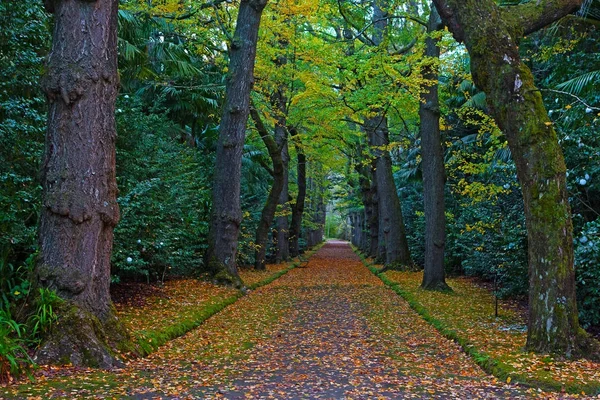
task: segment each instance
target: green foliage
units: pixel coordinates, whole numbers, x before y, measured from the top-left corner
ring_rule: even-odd
[[[3,77],[0,83],[0,161],[0,241],[0,252],[5,262],[16,264],[23,262],[34,249],[36,241],[36,231],[41,193],[37,178],[43,145],[45,122],[45,101],[38,82],[42,71],[43,58],[48,48],[50,35],[47,24],[48,19],[40,2],[24,1],[26,2],[0,2],[0,67]]]
[[[600,218],[594,221],[586,223],[583,228],[580,235],[575,240],[576,245],[575,258],[576,264],[577,290],[578,302],[580,310],[580,320],[584,326],[600,326],[600,222]]]
[[[0,309],[0,384],[4,381],[9,380],[10,376],[18,376],[22,371],[24,366],[32,363],[24,347],[24,342],[22,338],[22,326],[12,319],[11,315],[7,311]]]
[[[48,333],[53,323],[57,318],[55,311],[57,307],[62,301],[54,291],[46,288],[39,288],[35,298],[35,312],[29,316],[28,321],[30,341],[37,343]]]
[[[206,241],[210,211],[210,173],[211,157],[204,156],[181,139],[181,130],[162,113],[145,114],[135,101],[123,98],[119,104],[126,110],[117,115],[119,138],[117,144],[117,173],[120,192],[121,221],[115,230],[115,244],[113,254],[114,275],[119,278],[143,278],[161,281],[166,275],[189,274],[199,268]]]

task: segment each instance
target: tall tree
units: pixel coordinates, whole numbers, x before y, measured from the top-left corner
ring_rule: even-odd
[[[265,126],[257,110],[252,107],[251,115],[260,136],[267,148],[272,164],[272,171],[273,183],[270,190],[265,204],[261,213],[261,217],[257,229],[255,243],[256,248],[255,255],[255,269],[262,270],[266,269],[266,251],[269,231],[274,218],[280,196],[285,182],[284,172],[284,161],[282,155],[284,144],[287,140],[287,133],[285,125],[285,116],[281,115],[276,123],[273,137]],[[279,100],[283,100],[282,96],[276,96]]]
[[[60,1],[46,1],[47,10],[55,15],[52,49],[47,61],[47,71],[43,85],[49,101],[49,108],[44,161],[42,167],[43,204],[39,232],[40,258],[36,270],[38,286],[54,290],[67,303],[58,310],[60,328],[52,332],[37,352],[38,363],[68,362],[74,365],[109,367],[120,363],[114,354],[128,344],[128,335],[117,319],[110,297],[110,262],[113,239],[113,229],[119,219],[119,210],[116,200],[117,188],[115,176],[115,104],[119,82],[117,70],[117,0],[82,1],[78,0]]]
[[[295,127],[291,127],[289,130],[296,153],[297,163],[297,180],[298,192],[295,201],[292,205],[292,215],[289,233],[289,250],[291,258],[300,255],[299,240],[301,234],[302,220],[304,211],[307,186],[306,181],[306,155],[303,150],[300,135]]]
[[[287,139],[283,144],[281,155],[283,162],[283,185],[279,199],[280,214],[276,219],[276,262],[278,263],[289,259],[289,213],[290,209],[289,204],[289,163],[290,159]]]
[[[402,213],[401,205],[393,178],[391,157],[388,147],[390,143],[389,134],[388,119],[383,110],[376,110],[376,115],[366,119],[364,126],[375,159],[375,167],[373,171],[373,177],[376,181],[379,223],[379,232],[378,236],[379,244],[378,253],[386,268],[398,268],[403,265],[408,267],[412,264]],[[373,30],[371,41],[375,46],[381,46],[387,33],[388,27],[389,14],[384,8],[388,6],[387,2],[374,1],[372,22]]]
[[[237,270],[236,261],[238,238],[242,216],[240,202],[241,162],[247,121],[250,110],[250,94],[254,80],[254,64],[261,16],[268,0],[241,0],[235,32],[230,44],[230,58],[226,89],[226,96],[221,123],[219,129],[219,138],[217,146],[212,202],[212,212],[205,263],[208,270],[217,281],[239,287],[243,285]]]
[[[490,112],[506,136],[515,162],[523,196],[528,235],[529,269],[529,314],[527,348],[537,352],[555,352],[570,357],[598,354],[590,351],[590,346],[598,347],[579,326],[575,289],[571,214],[566,184],[566,167],[556,134],[535,84],[530,70],[521,60],[517,46],[523,36],[541,29],[578,8],[582,0],[543,0],[506,7],[499,7],[494,0],[434,0],[442,19],[458,41],[465,43],[471,57],[471,70],[475,84],[486,93]]]
[[[448,290],[449,288],[445,281],[444,254],[445,244],[445,222],[444,189],[445,180],[444,157],[439,126],[440,122],[440,115],[438,89],[438,68],[440,49],[438,45],[439,40],[431,35],[442,28],[441,18],[432,4],[428,25],[428,34],[425,45],[425,55],[428,59],[423,71],[423,77],[426,81],[421,99],[419,112],[420,116],[420,128],[422,163],[425,224],[425,259],[423,280],[421,285],[424,289],[437,290]]]

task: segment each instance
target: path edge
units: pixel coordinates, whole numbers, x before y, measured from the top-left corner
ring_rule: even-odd
[[[169,342],[182,336],[194,329],[200,326],[208,319],[222,311],[229,306],[233,304],[246,295],[241,289],[234,295],[227,297],[216,303],[199,309],[192,317],[181,322],[148,332],[147,331],[131,332],[142,351],[140,358],[146,357],[156,351],[162,346]],[[248,286],[248,288],[252,291],[269,284],[283,276],[293,269],[297,267],[304,261],[297,257],[291,261],[289,266],[260,281]],[[307,259],[311,258],[327,241],[323,242],[314,246],[303,255]]]
[[[354,245],[350,245],[352,249],[359,257],[364,265],[390,289],[405,300],[414,311],[424,320],[438,331],[443,336],[459,345],[463,352],[467,355],[485,372],[504,382],[509,378],[515,383],[518,383],[528,388],[546,390],[560,393],[565,392],[571,394],[582,394],[582,390],[587,395],[599,395],[599,387],[591,385],[581,385],[574,387],[561,385],[529,378],[523,375],[517,374],[509,371],[502,366],[502,362],[494,358],[487,353],[477,349],[475,345],[467,338],[460,336],[458,332],[448,327],[440,320],[432,316],[424,306],[408,292],[402,289],[399,283],[393,281],[386,276],[377,269],[374,263],[369,262],[365,257]]]

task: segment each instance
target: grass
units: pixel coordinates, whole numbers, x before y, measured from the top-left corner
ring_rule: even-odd
[[[432,292],[421,289],[422,272],[408,272],[390,271],[382,273],[368,260],[361,256],[363,263],[389,287],[408,302],[411,307],[426,321],[433,326],[448,339],[456,342],[480,367],[500,380],[518,382],[524,385],[549,390],[580,394],[595,395],[600,394],[600,364],[585,360],[562,360],[550,355],[543,355],[525,352],[524,348],[526,340],[526,319],[516,307],[508,302],[503,302],[499,318],[494,317],[495,298],[489,291],[474,284],[472,280],[463,278],[448,279],[448,284],[453,288],[452,292]]]

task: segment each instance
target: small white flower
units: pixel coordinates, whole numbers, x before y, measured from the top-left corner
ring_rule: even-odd
[[[588,175],[586,172],[585,177],[585,179],[588,180],[590,179],[589,173]]]
[[[583,186],[587,184],[587,180],[582,178],[582,179],[579,180],[579,184]]]
[[[507,190],[510,189],[510,184],[507,183],[502,187]]]
[[[137,242],[139,244],[141,244],[141,239],[138,239]]]
[[[127,94],[125,95],[124,96],[125,99],[129,99],[129,97]]]
[[[559,99],[557,97],[555,100],[555,103],[559,104],[557,103],[559,103]]]
[[[161,247],[163,244],[164,246],[164,242],[160,242]]]
[[[127,257],[126,261],[129,263],[130,263],[134,260],[130,257]]]
[[[584,143],[580,142],[578,143],[578,147],[580,147],[580,148],[584,146]]]
[[[588,115],[589,114],[593,112],[593,111],[594,110],[589,107],[587,107],[585,111]]]
[[[585,243],[588,242],[588,238],[586,236],[582,236],[579,240],[581,243]]]

